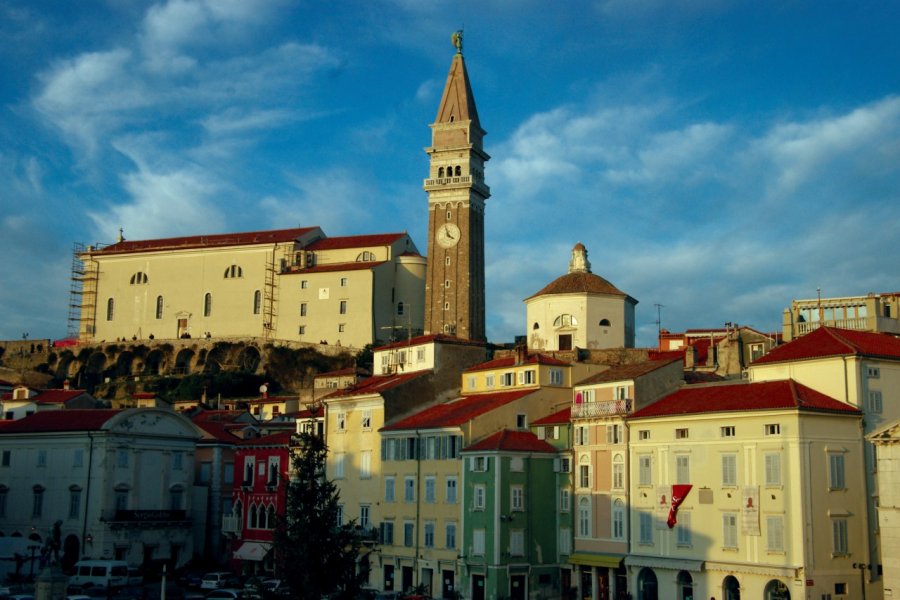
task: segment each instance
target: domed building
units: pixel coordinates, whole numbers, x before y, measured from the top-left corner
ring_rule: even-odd
[[[528,349],[551,351],[579,348],[598,349],[624,347],[634,347],[635,331],[634,311],[637,300],[617,288],[604,278],[592,273],[587,250],[581,242],[573,247],[568,273],[556,279],[535,294],[526,299]]]

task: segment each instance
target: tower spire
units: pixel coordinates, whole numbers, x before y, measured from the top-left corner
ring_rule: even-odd
[[[444,333],[467,339],[485,340],[484,239],[484,208],[491,191],[484,181],[484,165],[490,158],[483,148],[483,138],[486,133],[481,127],[462,52],[462,31],[457,31],[450,37],[456,49],[432,129],[432,145],[425,149],[430,158],[429,175],[423,184],[429,198],[429,236],[426,290],[425,333]]]

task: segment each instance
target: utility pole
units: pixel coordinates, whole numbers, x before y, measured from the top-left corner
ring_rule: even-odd
[[[658,327],[658,341],[661,334],[661,309],[665,306],[659,303],[655,303],[654,305],[657,309],[657,318],[656,323]]]

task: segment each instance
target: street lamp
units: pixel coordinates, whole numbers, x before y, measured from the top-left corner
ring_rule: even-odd
[[[861,599],[866,600],[866,587],[865,574],[866,570],[872,568],[872,564],[860,563],[853,563],[852,566],[855,569],[859,569],[860,571],[861,586],[862,594]]]

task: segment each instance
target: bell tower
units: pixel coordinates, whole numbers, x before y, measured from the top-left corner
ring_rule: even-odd
[[[462,30],[451,36],[456,49],[432,130],[432,145],[425,149],[430,159],[430,175],[423,183],[428,196],[429,216],[424,328],[426,333],[444,333],[465,339],[485,340],[484,214],[485,202],[490,195],[489,187],[484,183],[484,165],[490,158],[483,148],[483,139],[486,133],[481,127],[462,52]]]

